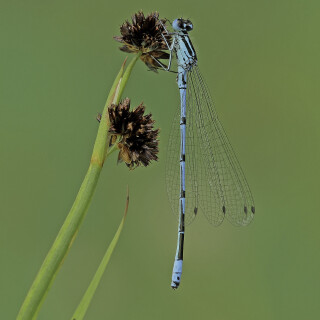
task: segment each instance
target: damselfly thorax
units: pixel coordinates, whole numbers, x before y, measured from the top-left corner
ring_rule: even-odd
[[[175,37],[174,38],[174,50],[178,63],[178,67],[182,67],[184,70],[189,71],[193,66],[197,64],[197,56],[189,36],[187,32],[183,31],[179,31]]]

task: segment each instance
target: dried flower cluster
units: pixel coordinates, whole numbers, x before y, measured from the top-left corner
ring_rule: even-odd
[[[121,36],[115,36],[114,39],[124,45],[119,49],[125,52],[134,53],[142,52],[140,58],[151,70],[155,71],[161,66],[153,59],[169,59],[169,54],[162,50],[169,50],[164,39],[164,35],[169,45],[171,42],[171,38],[164,27],[166,22],[166,19],[159,19],[159,12],[153,12],[145,17],[142,11],[140,11],[132,16],[132,24],[127,21],[120,27]]]
[[[132,169],[139,165],[148,166],[151,160],[157,160],[158,148],[158,137],[159,129],[154,129],[153,127],[154,121],[151,114],[144,115],[145,107],[141,104],[130,112],[130,100],[127,98],[117,105],[111,105],[108,110],[110,122],[110,127],[109,132],[112,134],[111,139],[111,143],[118,140],[117,145],[120,150],[118,157],[118,161],[124,161],[128,167]],[[119,137],[120,141],[115,138]]]

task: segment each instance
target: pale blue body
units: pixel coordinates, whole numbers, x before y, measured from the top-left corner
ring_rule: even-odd
[[[183,248],[184,242],[185,222],[185,167],[186,145],[186,121],[187,117],[186,110],[187,76],[188,71],[197,63],[196,55],[187,32],[182,30],[178,24],[178,19],[173,22],[173,29],[177,32],[173,34],[172,41],[172,46],[170,51],[174,51],[177,57],[178,69],[178,74],[177,81],[180,93],[180,101],[181,105],[180,118],[180,186],[179,209],[179,217],[178,236],[176,254],[173,269],[171,287],[175,289],[179,286],[181,279],[183,260]],[[169,66],[170,68],[171,60]]]

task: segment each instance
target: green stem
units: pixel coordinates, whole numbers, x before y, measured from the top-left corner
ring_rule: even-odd
[[[111,92],[114,90],[113,95],[109,95],[102,113],[100,124],[98,131],[97,137],[95,143],[91,161],[95,161],[100,164],[103,165],[106,155],[108,147],[108,143],[107,145],[105,141],[107,135],[109,140],[108,132],[109,128],[109,118],[107,115],[108,111],[108,107],[112,104],[118,104],[121,98],[122,93],[128,80],[132,70],[141,53],[138,53],[133,59],[127,68],[125,72],[122,77],[121,76],[117,85],[113,85]]]
[[[45,259],[20,309],[17,320],[27,320],[36,319],[38,313],[46,295],[56,276],[58,271],[62,264],[76,236],[80,226],[85,216],[93,196],[103,164],[107,155],[109,138],[108,132],[109,128],[109,118],[107,117],[108,107],[113,103],[118,103],[124,88],[128,80],[132,69],[140,55],[137,55],[131,62],[123,75],[125,60],[115,80],[108,97],[104,108],[95,143],[89,168],[71,209],[56,238]]]

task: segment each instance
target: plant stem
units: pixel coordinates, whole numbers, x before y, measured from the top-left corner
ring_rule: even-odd
[[[76,236],[80,226],[85,216],[93,196],[103,164],[107,156],[109,137],[108,133],[109,127],[109,118],[107,117],[108,107],[113,103],[118,103],[124,88],[131,73],[133,67],[140,55],[136,55],[123,74],[124,68],[126,60],[123,64],[114,82],[106,102],[99,127],[89,167],[72,207],[55,240],[46,257],[26,297],[17,316],[17,320],[27,320],[36,319],[42,303],[59,270]]]

